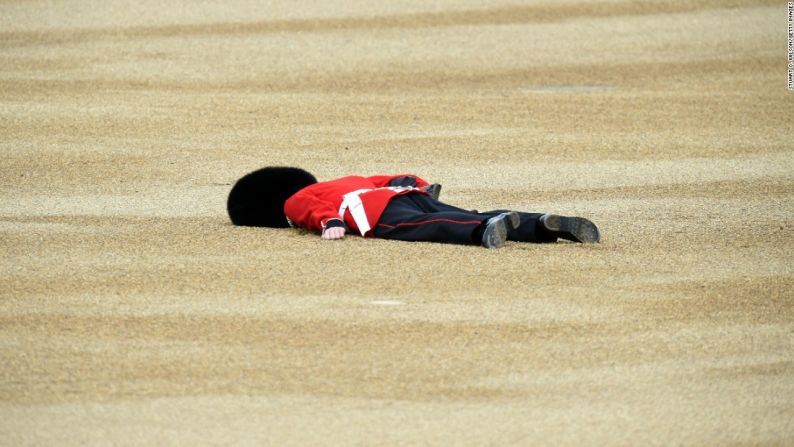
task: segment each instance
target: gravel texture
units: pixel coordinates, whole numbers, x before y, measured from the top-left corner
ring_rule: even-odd
[[[794,440],[794,97],[786,88],[786,7],[779,1],[406,1],[207,2],[89,1],[37,2],[12,0],[0,7],[0,445],[573,445],[784,445]],[[225,217],[225,198],[236,178],[264,165],[299,165],[324,180],[351,174],[413,173],[444,185],[442,200],[473,209],[503,208],[589,216],[604,234],[601,245],[510,243],[502,249],[348,238],[332,242],[295,230],[236,228]]]

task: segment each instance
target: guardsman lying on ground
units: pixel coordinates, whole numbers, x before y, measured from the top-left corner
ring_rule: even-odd
[[[232,222],[236,225],[282,228],[292,226],[320,233],[322,238],[328,240],[342,239],[348,231],[362,236],[398,240],[481,245],[488,248],[501,248],[507,240],[537,243],[555,242],[559,238],[582,243],[596,243],[600,240],[599,230],[593,222],[581,217],[568,217],[559,215],[498,210],[485,212],[469,211],[438,201],[439,184],[430,184],[418,176],[409,174],[372,176],[368,177],[350,176],[319,183],[313,175],[299,168],[289,167],[266,167],[248,174],[237,181],[228,196],[227,209]]]

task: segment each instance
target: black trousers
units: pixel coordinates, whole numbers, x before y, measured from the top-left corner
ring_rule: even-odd
[[[374,235],[378,238],[408,241],[418,241],[463,244],[480,244],[485,223],[488,219],[506,211],[498,210],[485,212],[469,211],[440,202],[424,194],[407,194],[392,198],[374,229]],[[520,226],[514,230],[508,225],[508,240],[540,243],[555,242],[558,238],[547,234],[543,228],[538,225],[538,219],[543,214],[520,212]]]

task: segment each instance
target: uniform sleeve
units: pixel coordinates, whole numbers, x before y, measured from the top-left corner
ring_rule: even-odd
[[[311,231],[322,231],[328,223],[329,220],[336,219],[341,219],[338,213],[338,209],[334,207],[332,203],[322,199],[311,193],[305,191],[301,191],[288,199],[285,203],[284,211],[286,216],[294,226],[305,228]]]
[[[411,174],[401,174],[399,175],[383,175],[373,176],[366,178],[370,181],[375,184],[376,187],[380,187],[393,186],[389,184],[395,180],[407,177],[415,179],[416,183],[415,187],[422,188],[429,185],[429,183],[423,179],[415,175]]]

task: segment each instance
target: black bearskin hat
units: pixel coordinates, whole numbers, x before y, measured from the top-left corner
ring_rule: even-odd
[[[289,167],[266,167],[250,173],[239,179],[230,192],[227,203],[227,210],[233,225],[282,228],[289,226],[283,209],[285,201],[291,196],[305,187],[318,182],[316,178],[308,172],[299,168]]]

